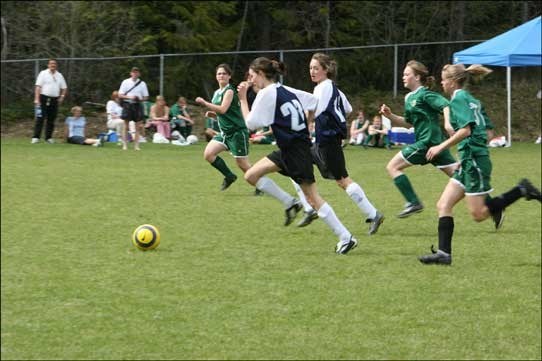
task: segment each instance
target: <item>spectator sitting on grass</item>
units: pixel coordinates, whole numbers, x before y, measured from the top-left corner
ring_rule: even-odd
[[[362,145],[364,140],[367,136],[367,132],[369,125],[369,121],[365,119],[363,110],[359,110],[357,118],[352,121],[350,129],[350,142],[349,140],[350,145]]]
[[[389,150],[391,148],[389,140],[387,135],[389,130],[383,126],[382,122],[382,118],[380,114],[378,114],[373,117],[373,121],[371,125],[369,125],[368,130],[368,135],[363,144],[364,147],[368,146],[371,147],[385,147]]]
[[[179,97],[177,101],[171,108],[169,113],[171,120],[171,131],[178,130],[183,137],[186,138],[192,133],[192,129],[194,122],[191,117],[189,111],[187,107],[187,101],[185,97]]]
[[[150,112],[150,119],[147,123],[145,127],[147,128],[153,125],[157,127],[157,132],[161,134],[165,139],[169,139],[170,137],[169,107],[168,107],[164,98],[161,94],[156,97],[156,103],[151,107]]]
[[[104,142],[103,138],[98,139],[90,138],[85,138],[86,118],[82,114],[82,107],[78,106],[74,106],[71,110],[72,116],[66,118],[65,123],[65,135],[67,142],[72,144],[87,145],[91,145],[97,147],[103,146]]]

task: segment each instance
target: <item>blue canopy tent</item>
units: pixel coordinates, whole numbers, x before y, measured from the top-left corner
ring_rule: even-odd
[[[508,146],[511,146],[511,67],[528,66],[542,66],[541,37],[541,16],[523,24],[504,33],[482,43],[453,54],[453,63],[493,65],[507,67],[507,108]]]

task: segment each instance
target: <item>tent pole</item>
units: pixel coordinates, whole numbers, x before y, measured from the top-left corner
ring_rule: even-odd
[[[507,68],[507,122],[508,136],[508,140],[507,147],[511,147],[512,143],[511,132],[511,68],[509,65]]]

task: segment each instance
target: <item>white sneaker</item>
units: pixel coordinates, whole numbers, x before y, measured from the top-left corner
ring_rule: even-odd
[[[175,140],[171,141],[171,144],[179,146],[187,146],[191,144],[187,142],[183,142],[179,140]]]
[[[542,142],[542,137],[540,136],[536,139],[535,144],[541,144]]]
[[[38,138],[32,138],[31,143],[32,144],[36,144],[40,142],[40,139]]]
[[[55,144],[54,139],[50,138],[45,141],[49,144],[54,144],[54,142]]]
[[[139,139],[139,143],[147,143],[147,141],[145,137],[140,137]]]

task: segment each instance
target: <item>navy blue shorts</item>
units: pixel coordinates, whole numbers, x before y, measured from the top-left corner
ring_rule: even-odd
[[[336,137],[324,144],[314,144],[312,149],[313,161],[317,166],[323,178],[328,179],[340,180],[349,176],[346,169],[345,160],[340,138]]]
[[[68,143],[75,144],[84,145],[86,144],[84,142],[86,138],[81,136],[72,136],[67,139]]]
[[[315,182],[312,159],[310,148],[310,143],[300,140],[294,140],[290,146],[282,148],[269,154],[267,158],[277,165],[280,169],[279,173],[289,177],[299,184],[311,184]]]

